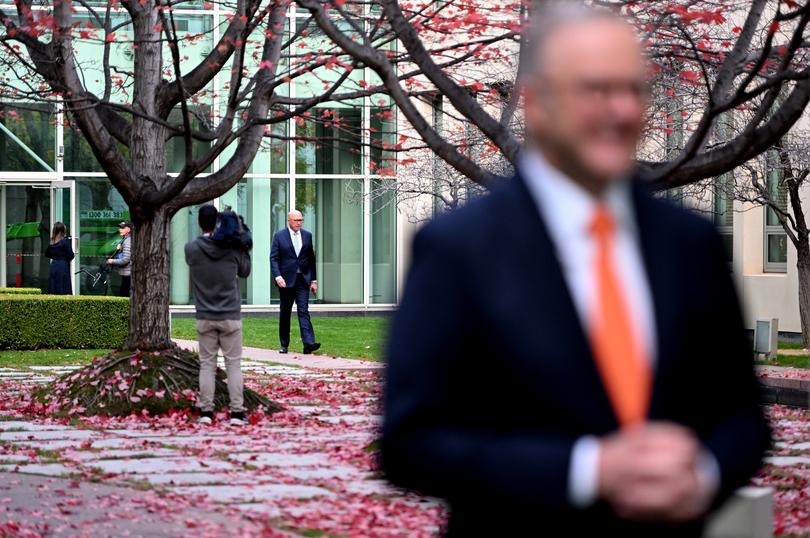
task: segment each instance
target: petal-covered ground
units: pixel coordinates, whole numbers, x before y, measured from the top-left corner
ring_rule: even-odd
[[[143,415],[124,418],[78,417],[59,420],[30,416],[32,388],[46,381],[50,372],[0,372],[0,470],[20,474],[0,474],[0,535],[23,536],[119,536],[124,529],[129,536],[283,536],[287,535],[379,537],[392,536],[436,536],[445,513],[439,503],[394,490],[378,477],[373,446],[380,420],[376,406],[380,375],[374,372],[322,372],[298,368],[248,364],[248,385],[289,407],[269,418],[254,413],[245,427],[231,428],[222,414],[214,426],[200,426],[184,412],[160,419]],[[112,493],[87,488],[117,486]],[[31,474],[42,480],[51,480],[31,484]],[[110,521],[125,521],[128,525],[114,524]]]
[[[289,408],[268,418],[254,414],[245,428],[228,427],[223,417],[212,427],[199,426],[184,412],[168,417],[87,418],[55,419],[31,416],[31,391],[60,370],[0,371],[0,536],[287,536],[406,537],[437,536],[446,514],[440,503],[391,489],[377,474],[373,444],[379,423],[378,396],[380,377],[375,371],[320,371],[246,362],[248,385]],[[775,532],[784,536],[810,536],[810,487],[810,416],[807,411],[771,405],[768,410],[774,428],[775,448],[754,484],[775,487]]]

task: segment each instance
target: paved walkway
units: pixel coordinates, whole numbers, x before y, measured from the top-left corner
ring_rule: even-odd
[[[294,366],[312,368],[323,370],[378,370],[385,366],[380,362],[310,354],[306,355],[293,352],[282,354],[276,350],[248,347],[243,347],[243,357],[258,361],[269,362]],[[192,340],[174,339],[175,344],[187,349],[198,350],[198,343]]]
[[[64,419],[32,418],[21,413],[31,389],[77,367],[0,368],[0,536],[66,536],[233,537],[343,536],[424,538],[438,536],[444,512],[439,503],[395,490],[380,479],[370,445],[378,436],[378,395],[380,376],[375,370],[331,371],[270,364],[246,359],[243,363],[247,385],[287,405],[288,409],[269,418],[257,418],[244,428],[229,428],[221,415],[213,427],[200,426],[186,416]],[[753,480],[757,486],[777,486],[775,500],[776,524],[788,534],[803,536],[810,531],[806,516],[806,497],[798,494],[806,487],[810,458],[810,418],[804,410],[768,406],[776,441],[762,472]]]
[[[810,379],[810,369],[804,368],[786,367],[771,365],[758,365],[754,367],[760,376],[775,378],[800,379]]]
[[[184,415],[160,418],[133,416],[124,418],[34,419],[21,414],[30,389],[76,367],[0,368],[0,536],[125,536],[266,537],[301,536],[436,537],[444,512],[438,503],[396,490],[381,480],[375,465],[375,452],[369,448],[379,435],[378,394],[380,377],[374,370],[325,371],[244,360],[246,384],[289,408],[270,417],[251,416],[249,426],[230,428],[222,415],[213,426],[201,426]],[[3,529],[10,521],[30,534]]]
[[[20,472],[16,473],[0,472],[0,536],[18,537],[137,536],[161,537],[168,536],[210,535],[222,528],[254,527],[257,532],[262,526],[239,521],[238,514],[230,514],[207,507],[188,504],[181,510],[166,510],[171,505],[156,492],[139,490],[129,486],[117,486]],[[36,507],[36,518],[32,518],[32,507]]]

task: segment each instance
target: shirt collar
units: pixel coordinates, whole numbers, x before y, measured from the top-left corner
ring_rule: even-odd
[[[599,200],[579,184],[551,165],[539,151],[528,149],[522,152],[518,166],[535,203],[548,226],[553,226],[561,238],[588,233],[588,228],[598,203],[603,203],[614,218],[617,226],[625,228],[635,234],[636,230],[631,193],[631,186],[629,180],[622,180],[611,183]]]

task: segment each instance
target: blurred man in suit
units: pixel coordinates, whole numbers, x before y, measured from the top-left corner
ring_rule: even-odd
[[[270,258],[272,275],[280,293],[280,318],[279,325],[280,353],[287,353],[290,339],[290,320],[293,303],[296,304],[301,336],[304,345],[303,352],[308,355],[321,347],[316,341],[308,309],[309,293],[317,294],[316,261],[311,232],[302,229],[303,217],[301,212],[295,210],[288,213],[288,227],[276,233],[273,238]]]
[[[528,139],[514,178],[500,182],[490,194],[428,225],[415,237],[412,266],[388,344],[382,455],[383,468],[392,482],[450,502],[449,536],[600,536],[637,537],[700,536],[705,515],[756,472],[769,441],[769,430],[761,410],[751,354],[722,245],[710,222],[659,199],[630,177],[647,105],[647,68],[641,46],[631,26],[610,12],[562,4],[547,8],[531,38],[524,87]]]

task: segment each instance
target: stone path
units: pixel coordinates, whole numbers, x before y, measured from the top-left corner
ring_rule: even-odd
[[[199,535],[232,525],[239,525],[239,513],[228,513],[199,506],[186,506],[182,512],[163,510],[167,503],[157,493],[133,488],[24,473],[0,473],[0,536],[26,536],[26,532],[55,537],[96,536],[183,536],[195,532]],[[249,525],[258,531],[259,525]]]
[[[328,370],[379,370],[385,366],[380,362],[336,357],[292,352],[283,355],[276,350],[247,347],[243,347],[243,356],[255,360],[295,366]],[[198,343],[192,340],[174,339],[175,343],[186,349],[198,350]]]
[[[803,356],[810,355],[810,350],[804,349],[779,349],[778,352],[779,355],[794,356]]]
[[[305,368],[268,363],[270,359],[242,361],[248,385],[289,408],[269,418],[253,416],[249,426],[231,429],[221,415],[213,427],[199,426],[187,416],[65,419],[33,418],[22,413],[32,388],[76,367],[0,368],[0,536],[196,536],[279,536],[429,537],[438,535],[445,513],[440,503],[395,490],[382,481],[376,469],[374,445],[380,418],[377,406],[380,376],[379,367],[354,370]],[[775,488],[775,527],[787,535],[810,535],[807,501],[810,476],[810,414],[805,410],[768,406],[776,444],[753,484]]]
[[[224,415],[212,427],[200,426],[183,414],[167,418],[131,417],[120,419],[89,417],[79,420],[34,419],[20,415],[18,402],[33,385],[39,385],[72,368],[0,370],[0,536],[13,533],[1,525],[11,524],[47,536],[374,536],[437,536],[444,512],[439,503],[393,489],[379,478],[370,446],[378,435],[377,395],[379,376],[372,370],[326,372],[249,360],[243,362],[248,385],[289,407],[269,418],[252,416],[250,425],[238,428],[227,427]]]

